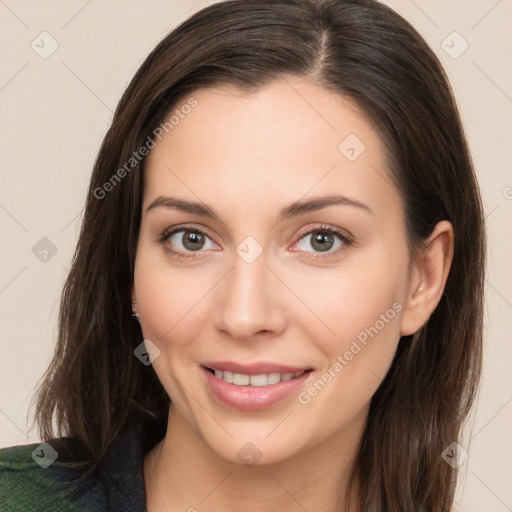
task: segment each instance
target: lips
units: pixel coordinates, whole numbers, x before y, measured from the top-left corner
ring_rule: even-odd
[[[294,366],[289,366],[265,362],[245,365],[236,363],[222,361],[224,362],[206,362],[201,365],[209,388],[213,395],[225,405],[244,411],[253,411],[268,408],[294,393],[310,376],[311,368]]]

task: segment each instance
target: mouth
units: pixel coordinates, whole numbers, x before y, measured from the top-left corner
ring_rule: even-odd
[[[301,376],[305,373],[311,371],[310,369],[293,372],[280,373],[278,372],[265,373],[252,375],[241,373],[237,373],[229,371],[224,371],[207,367],[205,367],[211,374],[227,383],[237,386],[247,386],[260,387],[277,384],[281,382],[289,381],[297,378]]]
[[[268,408],[293,394],[308,380],[313,370],[312,368],[286,366],[270,363],[259,363],[248,365],[244,365],[228,362],[202,363],[201,368],[205,376],[207,385],[212,395],[224,405],[244,411],[254,411]]]

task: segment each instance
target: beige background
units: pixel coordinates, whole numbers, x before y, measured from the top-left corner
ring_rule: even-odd
[[[26,420],[29,401],[37,382],[48,363],[54,345],[59,296],[76,240],[86,188],[97,150],[111,120],[113,109],[132,75],[155,44],[175,25],[207,4],[206,0],[128,1],[73,0],[45,1],[0,0],[0,42],[2,49],[0,75],[1,155],[0,222],[2,239],[0,286],[1,335],[0,348],[0,446],[39,441],[34,432],[29,432]],[[512,510],[512,373],[510,369],[512,349],[509,321],[512,316],[511,228],[512,194],[512,68],[510,60],[512,53],[512,2],[508,0],[482,0],[467,2],[460,0],[391,0],[385,1],[413,24],[439,56],[450,77],[461,110],[483,194],[489,233],[489,272],[487,285],[485,371],[473,428],[465,446],[470,455],[463,467],[467,478],[464,489],[461,484],[458,498],[459,510],[501,512]],[[42,237],[47,237],[58,251],[43,263],[31,250]],[[50,51],[53,37],[59,48],[45,60],[31,47],[32,41],[39,52]],[[467,50],[454,59],[467,41]],[[38,36],[46,30],[51,36]]]

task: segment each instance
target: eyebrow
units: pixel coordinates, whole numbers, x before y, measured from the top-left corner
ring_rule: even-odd
[[[367,205],[357,200],[341,195],[329,195],[307,200],[299,200],[282,209],[277,218],[277,222],[313,211],[317,211],[332,206],[339,205],[355,207],[374,215],[373,210]],[[146,213],[157,208],[172,208],[186,212],[218,220],[221,220],[219,216],[211,207],[204,203],[179,199],[168,196],[159,196],[150,203],[146,210]]]
[[[357,200],[341,195],[330,195],[311,199],[309,200],[298,200],[282,210],[278,216],[278,222],[285,219],[295,216],[329,207],[338,205],[349,206],[361,209],[371,214],[374,213],[369,206]]]

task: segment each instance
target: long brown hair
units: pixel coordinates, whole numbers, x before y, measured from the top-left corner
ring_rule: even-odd
[[[425,326],[417,334],[402,337],[390,369],[372,400],[368,419],[351,480],[360,482],[360,508],[366,511],[447,512],[452,506],[457,473],[441,457],[442,452],[459,437],[474,400],[481,369],[485,235],[481,199],[456,105],[447,78],[437,58],[412,26],[386,6],[372,0],[235,0],[217,3],[199,11],[164,38],[142,64],[121,99],[94,166],[79,240],[62,296],[58,340],[54,357],[38,389],[36,415],[41,437],[47,439],[63,434],[76,437],[84,448],[83,461],[93,468],[119,430],[142,411],[156,418],[166,418],[170,401],[152,368],[142,365],[132,352],[142,339],[141,327],[131,318],[131,289],[141,211],[143,160],[129,160],[147,141],[175,104],[198,88],[231,83],[245,91],[255,90],[278,78],[301,77],[353,99],[373,121],[389,152],[389,171],[406,203],[406,226],[411,256],[418,249],[440,219],[448,219],[454,227],[454,258],[443,297]],[[111,180],[124,167],[121,180]]]

